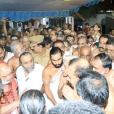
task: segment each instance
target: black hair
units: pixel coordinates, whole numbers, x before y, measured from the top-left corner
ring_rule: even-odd
[[[114,47],[114,38],[109,38],[107,42],[106,43],[106,44],[111,45],[113,45]]]
[[[3,47],[0,43],[0,47],[3,51],[5,49],[4,46]]]
[[[98,58],[102,61],[103,68],[109,68],[109,70],[112,69],[112,61],[110,57],[106,54],[105,53],[101,53],[99,54],[94,57],[95,59]]]
[[[67,40],[63,40],[63,42],[67,42],[69,48],[70,46],[71,48],[71,45],[69,41]]]
[[[44,48],[45,47],[45,43],[43,42],[37,44],[39,47],[40,45]]]
[[[19,60],[20,64],[22,63],[21,58],[23,56],[31,55],[31,56],[33,55],[29,52],[24,52],[19,56]]]
[[[53,32],[54,32],[56,36],[58,36],[58,32],[55,30],[50,31]]]
[[[92,39],[94,42],[94,38],[90,35],[88,37],[87,35],[87,40]]]
[[[61,49],[57,47],[52,47],[52,49],[50,51],[50,59],[52,54],[53,55],[60,53],[62,57],[62,54],[63,56]]]
[[[82,31],[78,31],[78,34],[84,34],[84,32]]]
[[[44,114],[45,104],[45,99],[43,95],[39,90],[35,90],[31,89],[31,90],[26,91],[22,96],[20,100],[19,109],[19,114]]]
[[[55,40],[57,41],[53,42],[52,47],[55,47],[55,44],[58,43],[62,43],[64,45],[63,41],[59,40]]]
[[[51,44],[52,41],[51,40],[49,37],[44,37],[43,43],[44,41],[45,45]]]
[[[85,25],[89,25],[89,23],[85,23]]]
[[[17,37],[18,40],[20,38],[16,35],[11,35],[11,40],[13,36],[14,37]]]
[[[107,34],[102,34],[99,39],[99,42],[101,38],[111,39],[109,38],[111,37]]]
[[[66,38],[71,37],[75,40],[74,36],[70,35],[69,35],[65,38],[68,39]]]
[[[84,76],[84,78],[83,78],[77,82],[76,87],[78,95],[82,97],[83,100],[91,102],[94,104],[98,105],[100,107],[104,107],[108,99],[109,93],[108,83],[107,82],[104,76],[94,71],[88,71],[83,74]]]

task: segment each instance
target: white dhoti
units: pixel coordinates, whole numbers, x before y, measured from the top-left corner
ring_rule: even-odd
[[[58,93],[58,89],[60,77],[62,73],[62,67],[53,77],[51,80],[50,85],[50,89],[53,95],[53,96],[55,99],[57,103],[60,103],[64,100],[60,99],[59,100]],[[44,95],[46,102],[46,107],[47,111],[54,106],[54,105],[51,100],[47,98],[46,94],[44,94]]]

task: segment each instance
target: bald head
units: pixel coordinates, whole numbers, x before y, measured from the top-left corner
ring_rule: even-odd
[[[79,57],[87,60],[88,61],[92,60],[91,59],[91,48],[87,45],[83,46],[82,46],[79,51]]]
[[[69,65],[69,70],[72,70],[77,77],[81,72],[82,72],[86,70],[90,70],[90,66],[89,62],[85,59],[81,58],[77,58],[70,60]]]
[[[10,67],[6,64],[8,63],[0,63],[0,79],[2,80],[2,84],[8,84],[10,81],[12,76]]]

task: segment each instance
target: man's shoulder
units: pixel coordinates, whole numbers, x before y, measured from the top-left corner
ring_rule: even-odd
[[[12,56],[9,60],[9,62],[13,62],[13,64],[15,60],[17,60],[19,59],[14,56]]]
[[[44,69],[44,66],[43,66],[39,64],[35,63],[35,69],[40,69],[38,68],[43,69]]]
[[[54,67],[50,62],[44,69],[44,71],[48,71],[51,72],[51,71]]]
[[[19,73],[23,71],[23,70],[22,66],[19,66],[16,71],[16,73],[20,72]]]

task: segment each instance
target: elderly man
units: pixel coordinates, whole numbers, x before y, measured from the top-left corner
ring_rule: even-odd
[[[2,83],[0,83],[0,87],[2,87],[2,92],[0,92],[2,95],[1,97],[0,95],[0,114],[10,114],[8,113],[14,114],[14,113],[16,114],[17,112],[17,108],[19,104],[18,93],[17,89],[18,87],[18,86],[12,74],[12,72],[10,68],[6,63],[2,62],[0,62],[0,79]]]
[[[62,98],[63,96],[67,99],[71,98],[68,96],[72,95],[69,93],[73,90],[70,88],[73,88],[74,94],[74,95],[78,100],[78,96],[75,91],[75,85],[79,79],[82,72],[84,72],[86,70],[90,70],[90,65],[88,61],[84,59],[80,58],[73,58],[75,59],[71,59],[68,65],[65,69],[62,76],[61,75],[61,79],[59,85],[58,94],[59,92],[59,97]],[[68,83],[63,83],[66,82]],[[62,92],[62,97],[61,95]]]
[[[78,95],[81,97],[81,101],[83,98],[83,100],[88,101],[96,105],[97,105],[102,108],[106,105],[109,95],[109,90],[107,81],[104,76],[96,72],[92,71],[87,71],[82,74],[82,79],[77,82],[76,87]]]
[[[92,104],[92,103],[85,101],[74,100],[72,101],[67,101],[57,105],[51,109],[49,110],[47,114],[105,114],[103,110],[99,107],[95,105]]]
[[[15,77],[15,72],[18,67],[19,67],[19,58],[20,54],[24,52],[25,48],[24,48],[22,43],[18,41],[13,41],[10,46],[11,50],[14,54],[14,55],[10,60],[9,58],[8,64],[10,67]]]
[[[110,57],[106,54],[104,53],[100,53],[102,54],[99,54],[93,58],[92,62],[91,63],[93,67],[93,70],[103,75],[104,75],[107,80],[109,87],[109,94],[108,103],[106,107],[105,108],[106,111],[110,114],[109,112],[113,112],[114,114],[114,103],[112,102],[114,99],[114,94],[113,96],[114,92],[114,83],[113,79],[114,75],[114,70],[111,70],[112,66],[112,61]]]
[[[61,49],[57,47],[53,47],[50,52],[50,57],[51,63],[45,67],[44,71],[43,72],[43,80],[46,96],[47,96],[46,100],[47,104],[46,102],[47,109],[49,109],[58,103],[62,102],[61,101],[58,97],[57,91],[58,89],[60,75],[62,74],[63,57],[63,55]]]
[[[42,40],[44,40],[44,36],[42,35],[36,35],[38,36],[33,36],[29,38],[31,42],[30,46],[33,51],[32,56],[33,54],[34,62],[35,62],[44,66],[44,67],[47,66],[49,59],[49,54],[50,50],[46,49],[45,46],[45,42]]]
[[[91,52],[91,48],[87,45],[82,46],[79,50],[79,57],[82,58],[86,59],[89,63],[90,62],[92,54]]]
[[[25,51],[30,52],[31,54],[32,50],[30,48],[30,41],[28,37],[29,36],[23,36],[22,39],[22,43],[25,49]]]
[[[19,88],[19,95],[21,95],[24,89],[25,91],[26,87],[28,89],[34,89],[41,90],[42,84],[42,74],[44,67],[42,65],[34,63],[34,60],[32,56],[29,52],[25,52],[21,54],[19,58],[20,64],[21,65],[17,68],[16,75]]]

